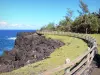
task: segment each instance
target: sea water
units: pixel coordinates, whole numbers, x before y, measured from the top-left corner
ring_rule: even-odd
[[[15,41],[17,33],[20,32],[35,32],[35,30],[0,30],[0,57],[4,52],[5,51],[10,51],[14,46]]]

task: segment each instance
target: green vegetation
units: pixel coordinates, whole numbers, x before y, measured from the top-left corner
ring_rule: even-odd
[[[53,23],[49,23],[46,27],[46,25],[41,28],[41,30],[51,30],[49,31],[53,30],[51,31],[55,30],[54,23],[52,22]]]
[[[71,32],[86,33],[100,33],[100,8],[98,12],[94,12],[90,13],[88,7],[88,5],[86,4],[81,0],[78,1],[80,2],[79,6],[81,10],[77,10],[79,14],[80,15],[73,20],[73,11],[72,10],[68,8],[67,11],[67,12],[64,19],[59,22],[59,23],[55,25],[54,22],[52,25],[48,24],[45,28],[45,26],[40,29],[43,30],[49,30],[64,31]]]
[[[84,53],[87,49],[87,44],[83,41],[80,39],[72,37],[65,36],[53,35],[44,35],[48,38],[56,39],[60,40],[65,43],[65,45],[61,47],[60,48],[55,50],[48,58],[38,62],[31,64],[25,66],[19,69],[15,70],[11,72],[5,73],[0,74],[1,75],[31,75],[35,74],[33,75],[38,75],[38,73],[40,73],[44,71],[52,69],[58,67],[58,66],[63,64],[65,63],[65,59],[68,58],[71,60],[75,59],[75,58]],[[62,73],[65,71],[61,71],[60,74],[59,73],[56,74],[60,75]]]
[[[99,55],[100,53],[100,34],[91,34],[91,36],[92,36],[96,39],[98,48]]]

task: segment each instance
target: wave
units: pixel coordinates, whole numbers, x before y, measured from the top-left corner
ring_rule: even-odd
[[[8,40],[15,40],[17,38],[15,37],[12,37],[8,38]]]

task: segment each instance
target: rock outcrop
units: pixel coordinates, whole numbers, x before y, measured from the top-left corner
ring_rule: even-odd
[[[26,32],[24,33],[20,33],[17,35],[17,39],[15,40],[15,44],[14,48],[10,51],[8,51],[10,52],[6,51],[3,56],[0,57],[0,73],[3,72],[7,72],[11,71],[15,69],[17,69],[31,63],[38,62],[36,61],[42,60],[46,58],[57,48],[61,47],[61,46],[65,44],[61,42],[60,41],[51,39],[49,38],[50,39],[44,38],[46,37],[42,35],[37,33],[31,32]]]

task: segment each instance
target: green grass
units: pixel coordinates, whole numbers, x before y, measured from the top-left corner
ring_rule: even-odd
[[[84,53],[87,49],[87,44],[83,41],[80,39],[72,37],[65,36],[51,35],[44,35],[48,38],[56,39],[60,40],[65,43],[65,45],[55,50],[49,57],[49,58],[46,59],[32,64],[27,65],[19,69],[15,70],[11,72],[5,73],[0,74],[1,75],[38,75],[38,73],[40,73],[44,71],[52,69],[58,67],[58,66],[63,64],[65,63],[65,59],[68,58],[71,60],[75,59],[75,58]],[[57,75],[61,75],[61,73],[57,73]]]
[[[100,34],[91,34],[91,36],[93,36],[96,40],[97,41],[98,49],[99,55],[100,53]]]

